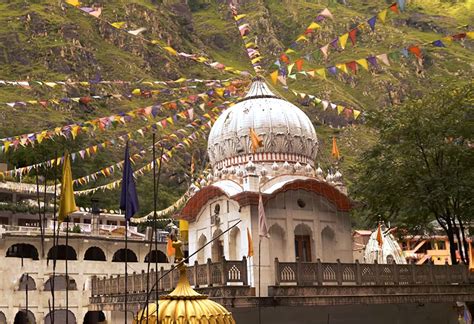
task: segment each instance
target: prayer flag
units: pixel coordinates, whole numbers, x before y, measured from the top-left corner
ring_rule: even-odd
[[[414,54],[417,58],[421,58],[422,56],[420,48],[417,46],[410,46],[409,48],[408,46],[408,51],[409,51]]]
[[[308,27],[307,29],[316,29],[321,28],[321,26],[315,22],[312,22]]]
[[[337,138],[333,137],[332,146],[332,156],[338,160],[340,159],[340,154],[337,144],[336,139]]]
[[[259,198],[258,212],[259,218],[259,236],[262,237],[266,237],[268,238],[269,236],[266,218],[263,202],[262,196],[260,193]]]
[[[332,14],[329,10],[330,9],[325,8],[324,10],[319,13],[319,15],[331,18],[332,19],[333,19],[333,15]]]
[[[120,209],[125,211],[125,218],[127,221],[137,213],[139,207],[138,202],[138,198],[134,180],[132,167],[129,154],[129,144],[127,141],[125,152],[123,169],[122,186],[120,204]]]
[[[263,141],[258,135],[253,128],[250,128],[250,135],[252,151],[254,153],[256,153],[257,149],[261,147],[263,147]]]
[[[399,14],[398,7],[397,3],[392,4],[389,8],[390,10],[397,14]]]
[[[326,59],[328,56],[328,54],[329,44],[328,44],[324,46],[320,48],[320,49]]]
[[[433,42],[432,41],[432,45],[436,47],[446,47],[442,41],[441,40],[437,40]]]
[[[178,54],[176,50],[171,47],[167,46],[168,47],[162,47],[171,54],[177,56]]]
[[[353,29],[349,32],[349,36],[351,40],[353,46],[354,44],[355,46],[356,40],[357,30],[359,29],[355,28]]]
[[[379,224],[378,227],[377,234],[376,238],[380,248],[382,248],[383,244],[383,240],[381,228],[381,224]]]
[[[271,79],[274,85],[275,84],[277,83],[278,75],[278,70],[276,70],[270,74]]]
[[[253,241],[250,232],[249,228],[247,228],[247,232],[248,248],[248,252],[247,256],[250,257],[252,257],[254,254],[253,245]]]
[[[355,61],[360,65],[366,70],[368,71],[368,63],[366,59],[360,59]]]
[[[343,34],[343,35],[339,37],[339,41],[342,48],[342,49],[346,49],[345,48],[349,35],[350,34],[347,33]]]
[[[66,3],[77,7],[81,5],[79,4],[81,4],[79,0],[66,0]]]
[[[381,23],[385,23],[387,12],[386,8],[385,10],[381,11],[378,15],[378,18],[383,22]]]
[[[374,16],[372,17],[367,21],[372,31],[375,31],[375,25],[377,17],[378,16]]]
[[[119,29],[123,28],[126,23],[127,22],[115,22],[110,24],[112,25],[112,26],[118,29]]]
[[[70,162],[70,157],[68,153],[65,156],[65,161],[63,165],[62,174],[61,188],[60,203],[58,220],[61,224],[67,216],[77,210],[75,202],[73,186],[72,174]]]
[[[304,61],[305,60],[301,58],[297,60],[296,59],[295,64],[298,72],[300,72],[301,71],[303,66]]]

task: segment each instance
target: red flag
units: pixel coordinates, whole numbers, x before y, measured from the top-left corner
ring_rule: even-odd
[[[354,61],[350,61],[352,62],[347,62],[346,65],[349,69],[351,69],[354,74],[358,73],[357,72],[358,66],[357,68],[357,63]]]
[[[263,200],[261,195],[259,195],[258,215],[259,217],[259,236],[262,237],[269,237],[267,224],[265,212],[263,204]]]
[[[298,72],[300,72],[301,71],[303,66],[304,60],[301,58],[297,60],[296,59],[295,64]]]
[[[288,57],[285,53],[282,53],[280,57],[280,60],[285,63],[288,64],[290,63],[290,61]]]
[[[398,8],[397,3],[392,4],[389,8],[390,10],[397,14],[399,14],[399,12]]]
[[[418,58],[422,58],[422,56],[421,49],[417,46],[411,46],[407,48],[409,49],[408,50],[412,53]]]
[[[383,244],[383,240],[381,228],[381,224],[379,224],[377,232],[377,236],[376,238],[380,248],[381,248]]]
[[[355,46],[356,41],[356,37],[358,29],[356,28],[352,29],[349,33],[349,36],[351,40],[353,46],[354,44]]]

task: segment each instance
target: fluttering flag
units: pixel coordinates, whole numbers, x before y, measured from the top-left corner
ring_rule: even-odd
[[[133,35],[136,36],[141,33],[147,30],[147,28],[143,27],[141,27],[135,30],[128,31],[128,33]]]
[[[381,23],[385,23],[386,18],[387,14],[387,9],[386,9],[382,11],[378,14],[378,18],[383,22]]]
[[[409,48],[408,46],[408,51],[412,53],[418,58],[422,58],[421,49],[417,46],[410,46]]]
[[[361,111],[353,109],[353,113],[354,119],[357,119],[361,112]]]
[[[343,34],[343,35],[339,37],[339,41],[342,49],[346,49],[345,48],[349,35],[349,33],[347,33]]]
[[[170,257],[174,255],[175,253],[175,248],[173,246],[173,242],[171,238],[171,237],[168,236],[167,241],[167,246],[166,250],[167,252],[167,256]]]
[[[366,59],[360,59],[355,61],[366,70],[368,71],[368,63]]]
[[[73,183],[71,167],[69,154],[67,153],[65,156],[62,172],[61,190],[59,212],[58,219],[59,223],[63,222],[68,215],[76,211],[77,209],[74,196]]]
[[[254,255],[253,242],[249,228],[247,228],[247,235],[248,247],[248,251],[247,255],[248,257],[252,257]]]
[[[385,53],[381,54],[380,54],[376,56],[376,58],[383,62],[385,65],[390,66],[390,61],[389,63],[388,55]]]
[[[377,233],[376,239],[378,243],[380,248],[382,248],[383,244],[383,239],[381,227],[381,225],[379,222]]]
[[[326,59],[328,56],[329,44],[328,44],[324,46],[320,48],[320,49]]]
[[[356,37],[358,29],[356,28],[352,29],[349,33],[349,36],[351,40],[353,46],[354,44],[355,46],[356,41]]]
[[[319,13],[319,15],[331,18],[332,19],[333,19],[333,15],[332,14],[329,10],[330,9],[325,8],[324,10]]]
[[[258,135],[253,128],[250,128],[250,136],[252,152],[255,153],[256,153],[257,149],[261,147],[263,147],[263,141]]]
[[[132,167],[129,154],[129,144],[127,141],[125,152],[123,168],[123,175],[121,185],[122,186],[121,190],[120,209],[125,211],[125,216],[126,222],[135,215],[139,208],[138,199]]]
[[[446,47],[442,41],[441,40],[437,40],[433,42],[432,41],[432,45],[436,47]]]
[[[270,74],[271,79],[273,84],[277,85],[276,84],[278,79],[278,70],[276,70]]]
[[[177,56],[178,54],[176,50],[171,47],[167,46],[166,47],[162,47],[171,54]]]
[[[269,236],[268,228],[266,218],[263,202],[262,196],[260,193],[259,198],[258,212],[259,220],[259,236],[268,238]]]
[[[302,72],[301,71],[303,67],[304,59],[301,58],[295,61],[296,68],[298,72]]]
[[[66,3],[76,7],[79,7],[81,4],[79,0],[66,0]]]
[[[115,22],[110,24],[115,28],[120,29],[124,27],[126,23],[127,22]]]
[[[332,151],[331,153],[333,157],[337,160],[341,159],[340,158],[340,153],[337,144],[336,139],[337,138],[333,137],[332,144]]]
[[[187,242],[188,240],[189,226],[189,222],[185,220],[179,220],[179,226],[180,236],[182,241]]]
[[[378,16],[374,16],[372,17],[367,21],[372,31],[375,31],[375,25],[377,17]]]
[[[393,3],[395,4],[392,4],[389,8],[391,11],[397,14],[399,14],[398,6],[397,3]]]

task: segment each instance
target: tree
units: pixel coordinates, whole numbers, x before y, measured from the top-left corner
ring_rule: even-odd
[[[355,180],[351,188],[353,196],[362,202],[361,212],[371,216],[371,220],[381,217],[411,233],[426,233],[434,219],[449,237],[452,264],[456,264],[456,248],[465,264],[469,262],[468,245],[466,238],[466,227],[470,225],[474,214],[473,202],[474,198],[474,85],[470,85],[441,89],[420,99],[410,100],[400,107],[387,107],[368,116],[368,123],[378,131],[378,139],[375,145],[365,151],[359,159],[355,171]],[[456,246],[455,241],[462,243]]]

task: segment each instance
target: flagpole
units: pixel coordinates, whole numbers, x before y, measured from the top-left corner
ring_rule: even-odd
[[[128,219],[126,219],[125,222],[125,298],[124,302],[125,320],[125,324],[127,324],[127,308],[128,288],[128,271],[127,267],[128,255]]]
[[[28,306],[29,302],[28,297],[28,273],[26,273],[26,308],[25,306],[26,310],[26,314],[28,320]]]
[[[55,279],[56,272],[57,256],[57,237],[59,233],[56,234],[56,224],[59,228],[59,224],[57,225],[57,211],[56,207],[57,201],[57,164],[55,164],[54,171],[54,186],[53,209],[53,252],[54,250],[53,257],[53,279],[51,282],[52,306],[52,310],[50,318],[51,318],[51,324],[55,323]],[[56,151],[56,156],[58,156],[57,153]]]
[[[39,167],[37,167],[36,170],[36,184],[37,200],[38,208],[39,224],[40,228],[41,244],[41,254],[44,259],[44,237],[42,227],[42,217],[40,203],[40,199],[39,182],[38,175]]]
[[[259,241],[258,254],[259,252],[258,261],[258,323],[260,324],[261,322],[261,304],[260,306],[261,300],[261,257],[261,238],[259,235]]]
[[[155,250],[157,253],[158,249],[157,226],[157,211],[158,193],[160,182],[162,162],[164,147],[162,146],[161,148],[159,165],[158,170],[158,174],[156,177],[156,160],[154,156],[154,186],[155,190],[154,199],[154,207],[153,222],[154,240]],[[157,286],[155,292],[155,298],[156,308],[158,311],[159,303],[159,286]],[[156,254],[155,261],[155,282],[158,282],[158,259]]]

